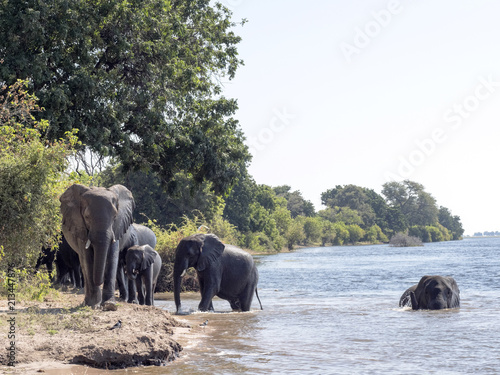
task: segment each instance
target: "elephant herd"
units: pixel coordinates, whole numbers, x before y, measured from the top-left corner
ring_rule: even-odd
[[[132,219],[135,203],[131,192],[123,185],[114,185],[109,188],[97,187],[89,187],[79,184],[73,184],[60,197],[61,206],[63,242],[60,246],[57,258],[63,259],[67,251],[78,254],[79,266],[70,267],[75,274],[68,276],[76,287],[82,286],[75,282],[82,272],[85,296],[84,305],[106,309],[115,309],[115,288],[118,287],[121,299],[131,303],[154,305],[153,295],[162,263],[161,257],[154,249],[156,245],[156,236],[148,227],[132,223]],[[177,247],[174,266],[174,295],[177,311],[181,309],[180,300],[181,280],[188,267],[196,267],[202,298],[198,309],[204,311],[213,309],[212,298],[216,296],[228,300],[234,310],[249,311],[254,293],[257,295],[258,272],[252,257],[244,251],[235,247],[223,244],[214,234],[198,234],[182,239]],[[58,282],[63,277],[58,265]]]
[[[62,224],[63,240],[57,257],[71,265],[68,254],[73,249],[78,255],[85,291],[84,304],[94,307],[101,306],[105,309],[114,309],[116,283],[120,292],[120,297],[130,303],[154,305],[153,295],[162,262],[160,256],[155,250],[156,236],[148,227],[132,223],[132,216],[135,205],[132,193],[122,185],[115,185],[108,188],[86,186],[74,183],[60,197],[63,220]],[[177,313],[181,311],[180,295],[182,278],[189,267],[195,268],[200,286],[201,300],[198,307],[200,311],[213,310],[212,299],[217,296],[228,301],[233,310],[249,311],[255,294],[262,309],[257,290],[258,272],[251,255],[237,247],[223,244],[216,235],[199,233],[182,239],[176,249],[173,272],[174,288],[174,297]],[[460,307],[459,289],[453,277],[424,276],[419,282],[406,290],[398,302],[401,307],[408,306],[415,310],[422,309],[443,309]],[[80,268],[69,276],[76,287],[80,287]],[[62,266],[58,265],[58,280],[65,275],[59,271]],[[44,256],[50,259],[50,254],[44,252]]]

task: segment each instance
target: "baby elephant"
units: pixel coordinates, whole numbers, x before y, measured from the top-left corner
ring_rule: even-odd
[[[125,256],[126,269],[128,278],[131,280],[135,280],[137,289],[139,304],[144,305],[154,305],[154,299],[153,295],[162,263],[161,258],[157,252],[150,245],[144,245],[140,246],[133,246],[128,249]]]
[[[413,310],[424,309],[434,310],[460,307],[460,292],[457,283],[452,277],[432,276],[425,276],[421,278],[420,282],[407,289],[400,298],[399,307],[411,306]]]

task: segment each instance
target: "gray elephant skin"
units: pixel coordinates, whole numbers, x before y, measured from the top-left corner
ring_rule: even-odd
[[[406,290],[400,298],[399,307],[410,306],[414,310],[424,309],[435,310],[452,308],[456,308],[460,307],[460,292],[456,281],[451,277],[436,276],[423,276],[419,282]]]
[[[120,297],[121,299],[130,303],[139,303],[137,296],[136,281],[130,281],[128,277],[125,276],[125,257],[128,248],[138,245],[148,245],[154,249],[157,241],[156,236],[152,230],[146,226],[134,223],[129,228],[120,242],[118,270],[117,271],[117,282],[120,293]]]
[[[126,250],[125,260],[127,275],[130,280],[131,281],[136,283],[139,304],[144,305],[149,305],[154,306],[154,291],[162,263],[160,255],[149,245],[145,245],[141,246],[133,246]]]
[[[173,274],[174,278],[174,296],[177,313],[181,311],[180,295],[182,278],[186,270],[191,267],[195,268],[200,286],[201,300],[198,307],[200,311],[213,310],[212,299],[217,296],[228,301],[233,310],[249,311],[251,306],[254,292],[262,308],[257,292],[258,272],[251,255],[235,246],[225,245],[214,234],[195,234],[181,240],[176,249]]]
[[[63,215],[62,230],[64,235],[70,246],[78,253],[83,273],[85,294],[84,305],[95,307],[108,303],[114,303],[114,295],[119,252],[119,242],[132,224],[132,216],[135,204],[132,194],[128,189],[121,185],[114,185],[109,188],[97,187],[89,187],[79,184],[73,184],[60,197],[62,217]]]

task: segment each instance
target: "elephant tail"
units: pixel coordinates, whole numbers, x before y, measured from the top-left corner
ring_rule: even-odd
[[[255,288],[255,290],[256,296],[259,302],[261,310],[263,310],[263,309],[258,293],[257,288]]]

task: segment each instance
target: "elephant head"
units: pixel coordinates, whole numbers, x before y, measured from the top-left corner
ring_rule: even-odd
[[[135,204],[131,192],[123,186],[115,185],[107,189],[100,187],[88,187],[78,184],[73,184],[60,197],[63,220],[62,228],[65,237],[72,248],[78,253],[83,271],[85,284],[85,303],[92,306],[98,305],[101,301],[101,294],[100,287],[103,283],[106,295],[102,299],[112,298],[114,291],[114,280],[116,276],[116,263],[118,259],[117,243],[132,223],[132,215]]]
[[[129,279],[134,280],[144,271],[148,269],[154,262],[156,258],[157,253],[152,247],[148,245],[142,246],[134,246],[128,249],[126,253],[125,259],[126,265],[127,275]]]
[[[176,249],[173,274],[174,280],[174,298],[177,311],[180,311],[181,302],[180,297],[182,278],[189,267],[194,267],[197,272],[202,272],[212,263],[219,259],[225,248],[224,244],[214,234],[195,234],[181,240]]]
[[[413,310],[422,309],[438,310],[439,309],[455,308],[460,306],[460,301],[458,285],[452,277],[432,276],[424,276],[416,286],[415,290],[410,292],[410,296]]]

